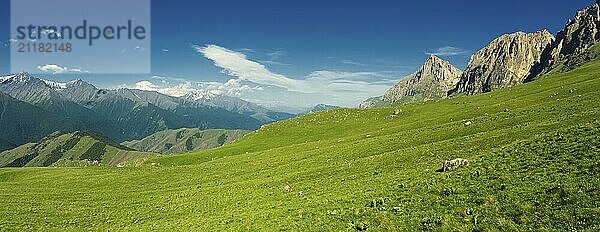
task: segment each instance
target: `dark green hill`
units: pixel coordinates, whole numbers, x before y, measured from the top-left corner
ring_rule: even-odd
[[[51,133],[59,130],[70,131],[80,126],[82,126],[80,122],[60,116],[29,104],[15,99],[5,94],[0,93],[0,151],[13,148],[17,145],[32,141],[38,140]]]
[[[23,145],[11,150],[0,153],[0,167],[37,167],[60,166],[64,167],[75,166],[95,166],[102,165],[111,166],[124,165],[124,162],[133,159],[143,158],[155,155],[151,153],[138,152],[134,150],[113,142],[108,139],[96,134],[83,132],[76,132],[63,134],[56,133],[43,139],[38,143],[31,143]]]
[[[169,154],[182,153],[194,151],[211,149],[236,141],[249,132],[244,130],[235,130],[213,129],[203,130],[196,128],[190,129],[184,128],[182,129],[160,131],[141,140],[123,142],[122,145],[126,146],[139,151],[154,152],[164,154]]]

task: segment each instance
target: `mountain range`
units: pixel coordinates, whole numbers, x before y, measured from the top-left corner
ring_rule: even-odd
[[[216,94],[209,91],[202,90],[198,91],[195,91],[185,95],[183,98],[189,100],[199,103],[203,105],[212,106],[222,108],[232,112],[235,112],[252,117],[264,123],[269,123],[283,120],[295,117],[296,115],[288,113],[273,111],[251,102],[245,101],[239,98],[229,96],[221,94]]]
[[[93,131],[118,142],[142,138],[163,130],[183,128],[209,128],[255,130],[264,124],[292,117],[291,114],[271,111],[254,104],[236,98],[218,95],[201,97],[195,96],[173,97],[156,92],[122,88],[114,90],[100,89],[82,80],[77,80],[65,83],[59,83],[36,78],[26,72],[0,78],[0,96],[2,103],[3,114],[0,120],[0,126],[7,129],[0,132],[0,149],[8,149],[24,143],[36,141],[51,133],[59,130],[68,132],[79,131]]]
[[[556,39],[548,30],[543,30],[533,33],[518,32],[501,36],[494,40],[490,44],[473,54],[464,72],[456,68],[449,63],[436,57],[432,56],[426,60],[424,65],[417,72],[406,77],[395,86],[386,92],[384,96],[371,98],[360,104],[360,108],[382,107],[464,95],[475,95],[517,85],[535,80],[551,73],[569,71],[600,56],[600,49],[594,46],[600,39],[600,5],[597,3],[577,13],[575,17],[568,22],[563,30],[558,33]]]

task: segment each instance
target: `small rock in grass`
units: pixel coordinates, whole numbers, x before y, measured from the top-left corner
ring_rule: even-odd
[[[292,192],[292,189],[289,185],[284,187],[284,191],[285,193],[289,193]]]
[[[393,113],[392,117],[393,116],[397,116],[401,114],[402,112],[402,110],[398,109],[396,109]]]
[[[471,121],[468,121],[464,123],[465,126],[469,126],[473,124],[472,123]]]
[[[457,159],[446,161],[444,163],[442,167],[441,172],[445,172],[453,170],[457,168],[465,166],[469,166],[469,161],[465,159],[457,158]]]
[[[297,194],[300,196],[304,196],[306,194],[302,191],[301,191]]]

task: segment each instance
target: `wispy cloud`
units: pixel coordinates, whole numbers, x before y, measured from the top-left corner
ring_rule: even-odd
[[[280,50],[278,50],[273,52],[267,53],[267,55],[270,59],[270,60],[274,61],[272,60],[277,60],[286,55],[287,55],[287,52]]]
[[[240,49],[236,49],[236,51],[248,53],[256,53],[256,50],[248,48],[242,48]]]
[[[465,55],[469,53],[469,51],[461,48],[450,46],[444,46],[446,47],[441,47],[433,50],[433,51],[426,52],[424,53],[428,55],[445,56],[452,56]]]
[[[361,63],[350,60],[341,60],[339,61],[343,64],[357,66],[368,66],[365,64]]]
[[[274,65],[287,66],[291,65],[291,64],[275,61],[269,60],[265,60],[267,61],[259,61],[259,62],[267,64]]]
[[[234,51],[215,45],[200,46],[196,45],[192,47],[206,58],[214,62],[215,66],[221,68],[224,74],[246,81],[266,86],[274,86],[286,89],[288,91],[319,96],[313,101],[323,101],[318,103],[324,103],[339,104],[345,106],[352,106],[356,105],[363,99],[381,94],[391,87],[398,79],[381,72],[353,72],[331,71],[325,70],[315,71],[308,75],[302,78],[296,79],[277,73],[271,71],[262,64],[256,61],[251,60],[242,53]],[[278,96],[273,96],[273,98],[278,98]]]

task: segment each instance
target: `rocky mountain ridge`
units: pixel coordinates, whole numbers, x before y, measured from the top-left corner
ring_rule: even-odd
[[[424,63],[418,71],[405,78],[392,88],[386,92],[383,97],[383,101],[393,104],[402,104],[427,100],[444,98],[447,96],[447,92],[453,88],[459,80],[459,78],[462,74],[462,71],[449,63],[449,62],[439,58],[437,56],[431,55]]]
[[[464,72],[455,88],[448,93],[452,95],[465,94],[469,95],[485,93],[523,83],[530,74],[530,70],[534,66],[535,62],[540,60],[544,49],[554,41],[554,36],[546,30],[533,33],[518,32],[501,36],[479,51],[472,56]]]
[[[600,4],[597,2],[591,6],[578,12],[575,16],[566,23],[565,28],[558,33],[555,41],[546,48],[543,53],[540,61],[535,64],[527,81],[534,80],[543,75],[551,72],[556,69],[561,72],[568,71],[598,57],[598,52],[589,50],[600,41]]]
[[[456,85],[448,91],[447,96],[470,95],[485,93],[531,81],[551,72],[566,72],[600,57],[600,47],[596,45],[600,39],[600,6],[598,0],[596,3],[585,9],[578,12],[573,19],[569,20],[564,29],[557,34],[556,38],[546,30],[531,33],[519,32],[503,35],[493,40],[490,44],[473,54],[465,70]],[[442,98],[447,97],[435,91],[436,83],[431,81],[428,86],[417,87],[410,84],[417,82],[413,74],[403,80],[387,92],[383,98],[377,97],[366,100],[361,104],[359,108],[382,107],[426,100],[429,98],[410,98],[406,101],[407,96],[412,96],[421,91],[421,95],[427,95]]]
[[[260,112],[253,112],[251,107],[244,110],[244,114],[230,111],[215,105],[183,98],[173,97],[156,92],[131,89],[120,89],[114,90],[100,89],[82,80],[77,80],[65,83],[54,82],[37,78],[28,73],[25,72],[0,78],[0,92],[7,95],[3,100],[6,106],[11,109],[10,120],[22,118],[29,120],[26,128],[22,125],[18,128],[14,126],[8,126],[0,138],[2,149],[11,148],[12,146],[35,141],[57,129],[63,129],[67,132],[77,130],[97,132],[119,142],[135,139],[140,139],[159,131],[170,129],[187,128],[213,128],[253,130],[259,128],[262,124],[292,117],[292,115],[260,109]],[[29,118],[19,113],[36,111],[40,115],[46,115],[62,127],[56,128],[43,123],[44,118],[38,118],[32,122]],[[252,117],[261,114],[261,120]],[[13,109],[19,107],[24,109]]]

